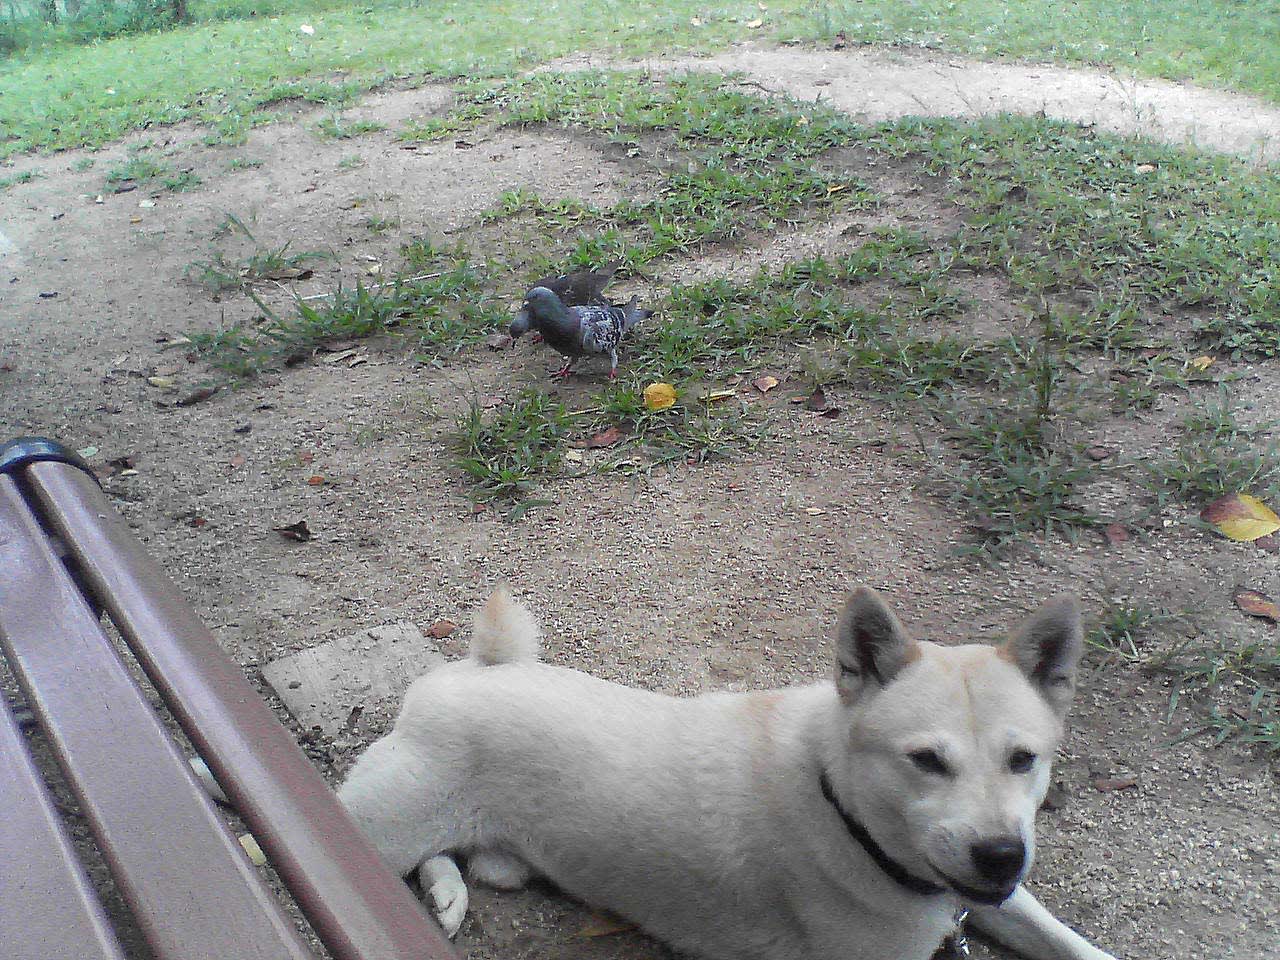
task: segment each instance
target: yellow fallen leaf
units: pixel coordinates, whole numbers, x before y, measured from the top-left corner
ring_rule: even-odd
[[[811,516],[819,516],[826,513],[825,509],[814,507],[807,507],[803,509],[805,513]]]
[[[629,921],[609,914],[594,913],[583,925],[578,931],[576,936],[583,939],[596,938],[627,932],[635,929],[635,925]]]
[[[1189,361],[1189,365],[1196,370],[1202,372],[1215,362],[1215,357],[1208,355],[1203,355]]]
[[[1238,493],[1225,496],[1207,505],[1199,515],[1202,520],[1211,524],[1229,539],[1240,542],[1253,541],[1280,530],[1280,519],[1265,503],[1248,494]]]
[[[828,195],[831,195],[844,190],[847,189],[847,184],[841,184],[834,184],[828,187],[827,191]]]
[[[690,25],[694,27],[699,27],[703,25],[703,22],[701,18],[695,16],[690,19]]]
[[[712,402],[731,398],[737,395],[735,390],[718,390],[716,391],[711,391],[704,395],[702,399],[706,402]]]
[[[152,386],[162,389],[171,389],[175,382],[172,377],[164,376],[152,376],[147,378],[147,382]]]
[[[764,375],[754,380],[753,385],[761,394],[766,393],[778,386],[780,382],[777,378],[771,375]]]
[[[762,26],[763,22],[761,19],[753,19],[755,20],[748,21],[746,25],[749,29],[756,29]]]
[[[656,382],[647,386],[643,393],[644,402],[647,409],[653,411],[665,410],[675,404],[677,397],[674,387],[668,383]]]
[[[1143,163],[1135,166],[1135,172],[1142,174],[1153,172],[1156,168],[1153,164]]]
[[[247,833],[239,836],[239,842],[242,847],[248,856],[251,862],[258,866],[264,866],[267,862],[267,858],[252,834]]]

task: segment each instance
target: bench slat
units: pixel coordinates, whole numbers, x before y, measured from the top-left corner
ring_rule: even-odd
[[[71,550],[92,594],[109,612],[150,679],[203,757],[336,960],[447,960],[457,955],[400,877],[395,877],[347,814],[328,785],[165,574],[110,509],[97,485],[81,471],[63,462],[31,464],[25,477],[54,528]]]
[[[165,960],[315,960],[187,768],[62,564],[58,561],[12,478],[1,476],[0,483],[0,642],[33,710],[37,713],[117,882],[156,957]]]
[[[23,736],[11,712],[0,697],[0,849],[4,855],[0,862],[0,953],[9,960],[123,960],[123,954],[82,869],[56,809],[27,750]]]

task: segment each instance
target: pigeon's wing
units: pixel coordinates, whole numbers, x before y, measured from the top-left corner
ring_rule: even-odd
[[[621,264],[621,261],[612,261],[594,269],[586,269],[560,275],[546,277],[536,282],[533,286],[542,286],[552,290],[567,305],[585,305],[602,303],[601,294]]]
[[[602,265],[589,273],[583,302],[593,304],[604,303],[602,296],[603,291],[621,265],[621,261],[612,261]]]
[[[582,329],[582,343],[584,352],[603,354],[616,350],[625,329],[625,312],[617,307],[586,306],[575,308],[575,312],[579,315]]]

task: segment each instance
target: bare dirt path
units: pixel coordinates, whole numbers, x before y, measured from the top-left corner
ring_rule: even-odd
[[[1184,509],[1169,509],[1167,530],[1111,548],[1097,538],[1049,543],[1040,556],[980,569],[947,556],[963,538],[962,518],[924,491],[937,462],[897,409],[855,391],[832,390],[844,418],[797,417],[783,389],[753,401],[769,425],[769,440],[748,457],[704,467],[679,465],[644,476],[549,482],[539,493],[555,502],[515,525],[473,511],[444,439],[470,398],[548,387],[549,355],[531,350],[468,352],[438,368],[417,364],[401,342],[372,342],[365,365],[305,364],[182,408],[172,401],[209,371],[156,341],[249,318],[254,305],[238,295],[217,302],[187,279],[188,265],[235,244],[214,234],[229,212],[250,224],[265,245],[337,252],[299,292],[314,294],[386,260],[411,236],[462,239],[503,192],[518,188],[606,203],[629,190],[626,166],[558,130],[501,131],[460,150],[450,140],[406,152],[389,132],[337,143],[316,140],[313,114],[295,122],[256,130],[244,148],[203,147],[199,130],[180,128],[147,133],[176,165],[195,164],[206,183],[190,194],[100,194],[104,172],[127,148],[22,159],[46,175],[0,196],[0,434],[46,433],[95,450],[94,463],[131,454],[138,472],[106,481],[121,511],[248,671],[282,653],[393,620],[465,620],[493,583],[506,577],[545,619],[548,659],[620,681],[678,694],[802,682],[829,674],[828,630],[845,590],[856,581],[881,586],[920,634],[954,640],[995,634],[1052,592],[1076,590],[1096,613],[1111,596],[1197,612],[1216,638],[1263,642],[1275,635],[1229,606],[1234,582],[1280,588],[1280,558],[1208,538]],[[1122,959],[1273,960],[1280,956],[1280,796],[1273,767],[1235,744],[1173,743],[1187,726],[1185,711],[1169,719],[1166,684],[1096,658],[1089,666],[1058,774],[1068,800],[1044,818],[1036,891],[1058,913]],[[1244,97],[1055,68],[973,64],[901,52],[738,49],[711,59],[648,62],[649,69],[739,70],[761,86],[877,119],[916,113],[1037,112],[1266,160],[1275,156],[1280,111]],[[459,945],[469,958],[658,958],[668,953],[641,936],[579,937],[585,910],[538,889],[510,896],[479,891]],[[844,222],[815,224],[730,253],[719,251],[661,268],[653,287],[850,244]],[[449,90],[427,87],[370,97],[355,114],[389,121],[440,110]],[[958,213],[881,177],[888,219],[924,230]],[[976,293],[984,322],[1021,313],[999,289]],[[1248,390],[1273,393],[1280,376],[1273,363],[1249,372]],[[317,538],[300,545],[270,530],[306,518]],[[557,389],[572,409],[598,384],[591,379]],[[317,751],[335,773],[349,761],[351,743]],[[1133,789],[1098,791],[1095,778],[1134,777]],[[258,168],[226,173],[232,155],[260,159]],[[372,215],[399,220],[390,232],[367,228]],[[355,744],[379,733],[377,719],[355,730]],[[448,655],[460,652],[465,631],[443,643]]]
[[[1256,97],[1173,82],[1139,79],[1115,73],[1046,65],[971,61],[925,51],[870,48],[843,50],[782,49],[744,44],[714,56],[643,60],[640,65],[657,73],[688,70],[741,72],[766,89],[804,100],[822,100],[858,119],[871,122],[914,116],[976,117],[1007,112],[1058,118],[1116,133],[1141,136],[1175,145],[1233,154],[1261,164],[1280,159],[1280,108]],[[557,62],[556,67],[609,64],[606,60],[585,56]]]

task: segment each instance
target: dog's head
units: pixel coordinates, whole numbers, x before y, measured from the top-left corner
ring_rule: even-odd
[[[1034,854],[1034,817],[1048,788],[1051,763],[1073,695],[1083,639],[1078,606],[1070,597],[1054,599],[1035,612],[1001,646],[969,645],[949,647],[912,639],[881,597],[865,586],[852,593],[840,620],[837,641],[837,681],[844,738],[831,772],[837,794],[889,856],[918,877],[949,887],[976,902],[999,903],[1008,897],[1025,876]]]

